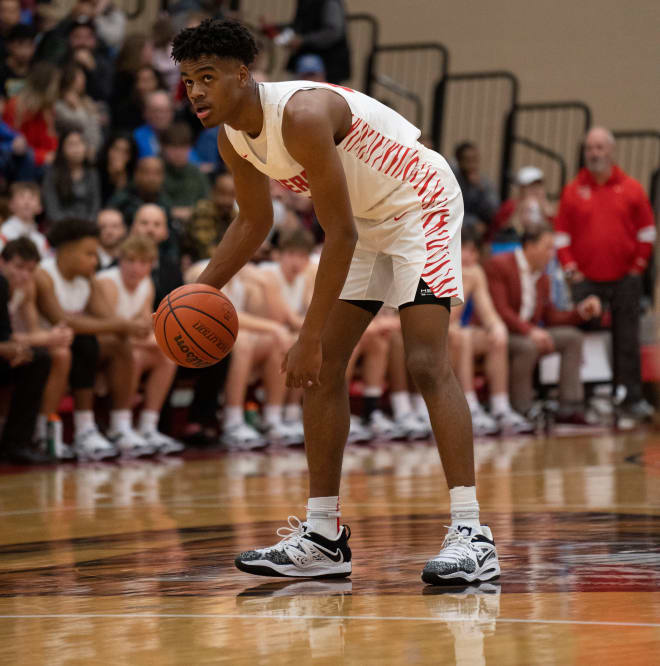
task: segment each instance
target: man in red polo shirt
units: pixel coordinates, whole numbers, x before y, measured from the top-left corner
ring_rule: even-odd
[[[556,223],[556,241],[560,261],[572,287],[574,299],[578,302],[593,293],[610,306],[612,317],[613,359],[616,396],[622,410],[635,418],[647,418],[650,414],[651,407],[642,399],[639,337],[641,275],[647,266],[656,234],[651,206],[641,185],[622,171],[613,161],[615,141],[608,129],[598,127],[590,130],[586,137],[584,150],[585,166],[563,191]]]

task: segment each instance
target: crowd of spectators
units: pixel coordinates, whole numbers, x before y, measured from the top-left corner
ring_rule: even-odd
[[[182,12],[159,16],[150,34],[128,33],[125,14],[109,0],[78,0],[68,15],[55,19],[46,4],[0,0],[0,392],[12,397],[2,401],[0,458],[13,463],[41,463],[57,458],[95,459],[177,453],[187,444],[243,449],[303,443],[301,392],[287,389],[279,366],[296,336],[310,300],[323,235],[310,201],[272,182],[274,228],[255,258],[225,288],[239,313],[241,330],[231,355],[207,370],[177,369],[157,347],[151,329],[151,313],[170,290],[197,279],[236,213],[234,185],[216,150],[217,129],[202,129],[190,112],[168,49],[176,30],[209,17],[196,3],[180,3]],[[642,398],[639,365],[639,275],[646,267],[654,237],[653,218],[641,187],[612,164],[613,142],[608,132],[594,129],[586,139],[586,167],[566,189],[558,210],[546,197],[542,172],[532,165],[519,170],[515,197],[502,203],[480,170],[478,146],[465,141],[456,148],[454,168],[464,195],[463,264],[466,304],[452,312],[450,334],[452,363],[466,394],[477,436],[533,432],[534,374],[539,357],[557,350],[561,355],[557,420],[578,424],[586,422],[585,401],[579,374],[584,326],[600,326],[603,305],[609,305],[614,339],[614,375],[620,401],[641,419],[650,413]],[[348,440],[428,438],[432,430],[424,403],[406,372],[398,313],[385,310],[376,317],[355,351],[347,376],[357,396]],[[324,3],[300,2],[291,26],[262,25],[261,29],[291,51],[289,66],[293,77],[340,82],[349,76],[343,3],[331,0]],[[186,422],[173,432],[170,399],[174,386],[189,387]],[[70,443],[54,440],[59,415],[72,412]],[[257,63],[253,76],[260,81],[268,79]],[[503,242],[517,249],[496,254]]]

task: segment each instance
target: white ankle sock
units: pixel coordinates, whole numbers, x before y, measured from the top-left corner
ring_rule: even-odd
[[[468,391],[464,394],[469,407],[470,411],[473,412],[480,409],[480,405],[475,391]]]
[[[398,391],[390,393],[390,401],[394,418],[397,420],[407,414],[412,413],[413,409],[412,403],[410,398],[410,394],[406,391]]]
[[[228,406],[224,408],[223,417],[223,424],[224,428],[234,427],[239,425],[244,422],[244,416],[242,407],[236,406]]]
[[[37,417],[35,428],[35,438],[38,440],[45,440],[47,437],[47,416],[40,413]]]
[[[132,425],[132,414],[130,409],[121,409],[119,410],[112,410],[110,414],[110,430],[115,433],[120,432],[124,432],[131,429]]]
[[[339,496],[330,496],[328,497],[316,497],[308,499],[306,520],[310,531],[315,532],[333,540],[337,538],[339,531],[339,519],[340,515],[339,506]]]
[[[159,412],[155,410],[151,410],[143,409],[140,415],[139,427],[140,431],[144,433],[156,431],[159,418]]]
[[[422,395],[418,393],[409,394],[413,410],[415,414],[425,417],[428,413],[428,409]]]
[[[263,415],[264,413],[264,423],[269,426],[279,425],[282,421],[282,405],[268,405],[268,404],[264,406]]]
[[[302,405],[295,403],[285,405],[284,410],[284,422],[298,422],[302,420]]]
[[[494,415],[504,414],[511,411],[511,407],[508,394],[505,392],[491,395],[490,400],[491,413]]]
[[[468,487],[462,486],[450,488],[451,526],[464,525],[471,527],[480,527],[479,512],[479,505],[476,498],[476,490],[475,486]]]
[[[75,435],[79,435],[89,430],[97,429],[96,422],[95,424],[93,411],[89,410],[76,410],[74,413],[74,425]]]

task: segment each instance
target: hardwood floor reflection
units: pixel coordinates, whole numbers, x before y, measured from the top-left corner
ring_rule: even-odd
[[[184,459],[56,467],[31,471],[0,468],[0,663],[41,664],[166,664],[345,663],[569,664],[573,663],[652,664],[660,653],[660,437],[653,432],[618,435],[600,432],[588,437],[484,441],[477,444],[478,488],[482,515],[494,530],[502,567],[502,582],[459,590],[426,587],[418,577],[425,560],[438,550],[448,518],[448,497],[437,454],[431,444],[385,444],[347,450],[342,498],[345,521],[351,525],[354,573],[348,581],[293,581],[251,577],[234,569],[233,558],[243,548],[271,543],[288,514],[303,514],[306,491],[304,454],[298,449],[256,454],[191,456]]]

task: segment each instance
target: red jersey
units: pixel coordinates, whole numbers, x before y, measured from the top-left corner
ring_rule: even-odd
[[[656,234],[653,212],[642,185],[614,165],[610,179],[603,185],[598,185],[588,170],[584,167],[574,180],[564,188],[555,227],[559,260],[566,270],[579,270],[588,279],[594,281],[612,281],[619,280],[631,271],[641,272],[646,268]]]

